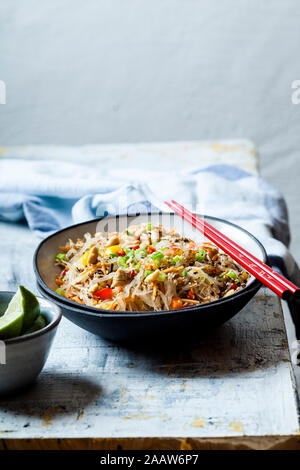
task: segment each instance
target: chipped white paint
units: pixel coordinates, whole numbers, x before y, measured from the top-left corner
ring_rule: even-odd
[[[4,147],[0,148],[0,156],[4,158],[11,158],[41,160],[85,161],[86,164],[100,166],[102,177],[106,168],[112,165],[120,169],[134,167],[138,169],[146,169],[151,160],[151,167],[166,170],[170,169],[170,165],[185,169],[199,168],[201,164],[206,166],[215,163],[222,164],[226,163],[256,174],[258,170],[258,161],[254,142],[244,139],[233,139],[235,140],[200,141],[152,143],[130,144],[100,145],[89,145],[73,147],[69,146],[42,146]]]

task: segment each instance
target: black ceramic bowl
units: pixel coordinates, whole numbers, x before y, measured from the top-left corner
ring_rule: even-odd
[[[65,245],[69,238],[75,240],[82,237],[86,233],[122,231],[130,225],[151,221],[153,223],[160,223],[165,227],[170,229],[175,227],[178,232],[196,241],[203,239],[202,235],[177,215],[162,213],[158,214],[141,214],[137,216],[120,216],[94,220],[69,227],[55,233],[41,242],[34,255],[34,269],[38,286],[41,294],[61,307],[63,314],[70,320],[79,326],[93,333],[109,339],[120,341],[137,341],[149,338],[155,341],[159,338],[169,339],[177,337],[203,336],[214,327],[218,326],[230,319],[244,307],[260,288],[262,284],[256,279],[251,276],[245,288],[226,298],[192,307],[176,310],[152,312],[110,312],[79,304],[56,294],[55,276],[62,270],[55,265],[55,256],[60,251],[60,246]],[[256,238],[245,230],[227,221],[211,217],[203,216],[209,223],[246,249],[263,262],[267,263],[267,255],[264,248]]]

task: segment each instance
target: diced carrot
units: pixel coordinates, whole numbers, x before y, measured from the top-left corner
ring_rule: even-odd
[[[170,307],[172,308],[170,309],[179,309],[183,307],[183,304],[182,299],[178,298],[180,297],[175,297],[173,298],[172,298]]]

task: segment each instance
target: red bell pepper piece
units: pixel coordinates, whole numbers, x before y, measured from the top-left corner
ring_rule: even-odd
[[[194,300],[195,298],[195,296],[192,289],[188,292],[187,296],[190,300]]]
[[[151,254],[155,252],[156,250],[153,246],[149,245],[148,249],[148,253]]]
[[[98,297],[102,300],[106,300],[112,297],[113,293],[112,289],[109,287],[107,287],[103,289],[94,293],[94,296]]]
[[[237,284],[233,281],[230,285],[230,287],[228,288],[235,290],[238,288]]]

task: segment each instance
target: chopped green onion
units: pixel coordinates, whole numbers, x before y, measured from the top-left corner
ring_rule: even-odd
[[[125,232],[128,236],[132,236],[132,232],[131,234],[127,229]]]
[[[162,272],[161,272],[158,277],[157,279],[159,282],[163,282],[166,278],[166,274]]]
[[[160,262],[164,257],[164,254],[159,251],[152,253],[150,256],[153,260],[158,262],[159,264]]]
[[[176,255],[176,256],[172,258],[172,263],[176,264],[178,262],[183,260],[183,256],[182,255],[178,256],[180,255]]]
[[[144,272],[144,276],[146,277],[150,275],[150,274],[154,272],[154,271],[149,270],[145,270]]]
[[[204,260],[206,255],[206,251],[204,249],[200,249],[196,254],[195,257],[197,261],[202,261]]]
[[[66,255],[67,254],[62,253],[58,253],[56,256],[56,259],[63,260],[65,259]]]
[[[57,294],[63,296],[65,296],[65,291],[61,288],[57,288],[56,291]]]
[[[235,281],[236,284],[240,283],[240,282],[237,276],[233,271],[230,271],[226,274],[227,276],[228,277]]]
[[[148,231],[151,231],[153,227],[150,222],[149,224],[148,222]]]
[[[108,256],[111,258],[118,257],[118,254],[116,253],[112,253]]]
[[[237,278],[236,274],[232,271],[229,271],[227,274],[228,277],[235,280],[236,278],[237,280]]]
[[[187,272],[186,268],[184,271],[183,269],[182,276],[182,277],[186,277],[188,272]]]
[[[146,256],[147,254],[146,250],[142,248],[140,248],[136,250],[135,251],[136,254],[140,254]]]
[[[127,259],[126,261],[125,257],[117,257],[117,265],[120,267],[126,267],[124,268],[128,267],[127,262],[126,264]]]
[[[126,263],[130,258],[130,262],[133,262],[135,254],[134,251],[130,251],[132,252],[128,252],[123,258],[125,261]]]

